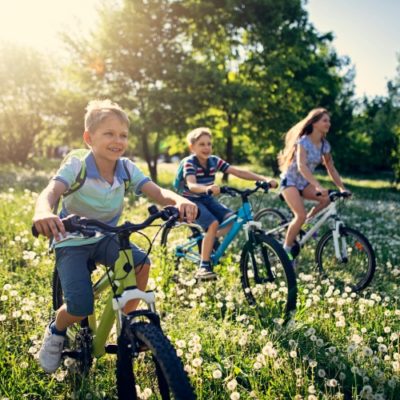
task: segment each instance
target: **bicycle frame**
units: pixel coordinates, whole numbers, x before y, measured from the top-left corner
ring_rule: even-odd
[[[114,270],[104,274],[93,286],[94,295],[95,299],[112,285],[116,287],[115,296],[112,291],[108,297],[99,321],[97,322],[95,310],[92,315],[88,316],[88,323],[92,336],[92,356],[99,357],[106,353],[106,342],[109,335],[114,324],[116,315],[118,316],[116,323],[118,337],[120,332],[122,324],[122,319],[124,315],[123,309],[127,302],[133,299],[140,299],[146,302],[150,311],[155,313],[155,296],[153,291],[145,292],[136,288],[136,277],[134,267],[132,252],[130,248],[122,248],[119,252],[119,256],[114,265]],[[70,338],[73,339],[72,332],[68,332]],[[111,277],[112,283],[110,283],[109,276]]]
[[[216,251],[211,255],[211,259],[214,265],[218,264],[221,258],[230,244],[235,238],[242,228],[246,233],[246,237],[248,237],[248,231],[252,225],[261,229],[261,223],[253,221],[253,214],[251,206],[248,200],[244,200],[242,205],[236,213],[229,217],[220,224],[220,229],[224,228],[234,221],[233,225]],[[198,252],[193,250],[197,246],[199,241],[203,239],[204,235],[202,234],[191,239],[185,244],[177,246],[175,255],[178,257],[183,257],[195,262],[200,262],[200,256]],[[186,224],[189,226],[195,227],[199,229],[199,225],[193,224]]]
[[[317,232],[322,225],[330,218],[334,218],[335,225],[333,229],[333,238],[335,253],[337,259],[341,260],[347,257],[347,250],[344,236],[342,238],[343,244],[341,252],[339,242],[339,235],[341,227],[345,225],[338,216],[337,213],[336,202],[331,202],[328,207],[320,211],[317,215],[312,218],[312,220],[315,220],[312,227],[310,227],[302,238],[299,242],[300,247],[304,246],[305,243],[311,238],[313,234]],[[272,234],[276,232],[286,230],[290,222],[273,229],[266,232],[268,234]]]

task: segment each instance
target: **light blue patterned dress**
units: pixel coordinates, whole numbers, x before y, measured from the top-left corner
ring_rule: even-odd
[[[322,155],[330,153],[331,149],[329,142],[325,139],[323,139],[321,145],[315,145],[311,140],[308,135],[304,135],[296,141],[296,146],[301,145],[306,151],[306,160],[307,166],[312,174],[315,169],[322,161]],[[293,186],[297,188],[301,192],[310,183],[301,175],[297,165],[297,152],[296,150],[292,161],[286,171],[281,174],[281,191],[288,187]]]

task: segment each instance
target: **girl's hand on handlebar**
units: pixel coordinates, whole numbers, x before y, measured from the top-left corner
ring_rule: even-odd
[[[324,196],[322,197],[328,196],[329,192],[328,190],[320,186],[316,186],[315,189],[317,197],[318,196]]]
[[[35,215],[33,219],[33,223],[38,233],[46,236],[50,238],[54,237],[56,241],[61,239],[65,234],[65,229],[63,224],[61,220],[58,216],[54,214],[49,212],[43,214]]]
[[[339,192],[343,193],[347,193],[348,197],[351,197],[352,196],[352,192],[348,190],[343,187],[338,189],[341,191]]]

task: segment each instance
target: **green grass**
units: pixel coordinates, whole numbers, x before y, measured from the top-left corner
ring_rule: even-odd
[[[235,245],[218,268],[220,280],[194,286],[190,267],[180,272],[181,281],[177,284],[170,279],[173,272],[172,260],[162,258],[157,244],[152,254],[153,265],[149,287],[156,289],[158,310],[162,317],[163,328],[178,350],[199,399],[227,399],[234,398],[249,399],[400,399],[400,291],[400,227],[399,193],[391,189],[388,181],[345,178],[346,185],[356,194],[342,211],[346,223],[362,231],[371,240],[377,255],[377,271],[372,286],[359,295],[340,292],[321,283],[312,272],[312,248],[307,249],[298,268],[299,302],[295,320],[283,329],[268,311],[261,318],[246,304],[239,281],[238,266],[240,243]],[[39,173],[35,170],[1,168],[0,176],[0,399],[116,399],[114,368],[114,356],[109,355],[97,360],[87,380],[78,388],[71,386],[71,375],[65,367],[51,375],[44,374],[36,359],[44,328],[52,314],[50,280],[55,259],[47,254],[47,242],[43,239],[34,239],[30,234],[30,223],[37,194],[45,185],[50,172]],[[146,216],[147,200],[129,198],[123,220],[142,221]],[[255,197],[254,207],[277,206],[287,213],[285,205],[272,193]],[[138,382],[142,391],[152,384],[145,362],[139,372]],[[165,185],[172,181],[174,166],[170,165],[160,171],[160,182]],[[137,235],[131,238],[144,247],[147,243]],[[243,187],[249,184],[232,178],[231,183]]]

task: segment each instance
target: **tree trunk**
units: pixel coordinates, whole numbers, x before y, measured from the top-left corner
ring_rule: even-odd
[[[153,160],[149,147],[148,140],[146,132],[142,131],[141,130],[140,135],[140,136],[142,140],[142,144],[143,154],[148,167],[151,179],[156,183],[157,183],[157,163]]]
[[[225,160],[230,164],[232,164],[234,160],[233,149],[233,138],[232,133],[233,123],[236,118],[231,114],[227,111],[228,124],[226,132],[227,142],[226,140],[225,155]],[[223,176],[222,180],[224,183],[228,183],[229,175],[230,174],[224,173]]]

